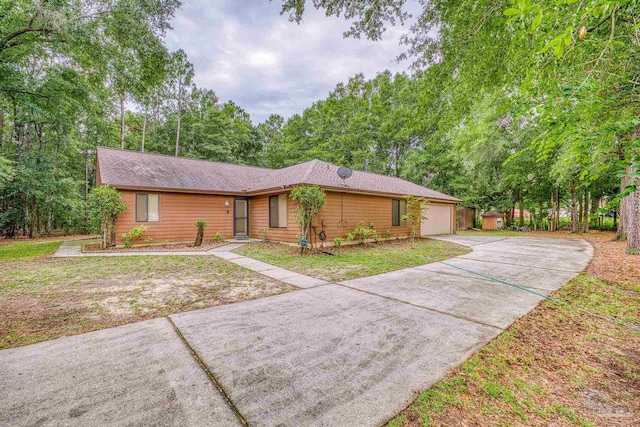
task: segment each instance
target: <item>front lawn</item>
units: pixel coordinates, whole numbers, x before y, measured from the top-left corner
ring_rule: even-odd
[[[281,293],[295,288],[242,268],[212,256],[165,256],[99,257],[52,259],[51,255],[61,242],[20,242],[0,246],[0,348],[7,348],[163,316],[174,313],[213,306]]]
[[[471,250],[466,247],[443,241],[428,239],[417,239],[413,248],[408,240],[394,240],[361,246],[345,246],[327,249],[335,256],[316,254],[301,255],[299,248],[277,243],[254,243],[245,245],[234,252],[287,269],[321,279],[334,282],[369,276],[438,261],[467,253]]]
[[[17,242],[1,245],[0,246],[0,262],[3,261],[15,259],[25,259],[32,258],[44,255],[50,255],[54,253],[60,245],[62,241],[42,241],[38,242]]]
[[[555,303],[545,302],[510,327],[459,367],[449,372],[446,378],[420,394],[412,405],[389,423],[389,427],[442,426],[543,426],[623,426],[640,425],[640,333],[613,324],[606,320]],[[596,232],[586,235],[569,237],[584,237],[595,247],[594,257],[588,269],[555,293],[557,298],[605,317],[611,317],[636,325],[640,325],[640,256],[625,255],[625,243],[612,241],[613,233]],[[562,233],[541,233],[537,236],[561,237]],[[485,234],[506,235],[502,232]]]

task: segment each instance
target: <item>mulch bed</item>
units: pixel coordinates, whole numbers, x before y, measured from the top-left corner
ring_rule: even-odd
[[[82,251],[90,253],[93,252],[105,253],[118,252],[159,252],[188,251],[206,251],[225,244],[225,241],[209,241],[207,242],[203,242],[201,246],[197,247],[192,243],[171,243],[167,244],[145,245],[135,246],[131,248],[118,247],[112,248],[102,249],[99,243],[90,244],[84,245]]]
[[[321,248],[320,244],[316,244],[314,250],[307,250],[303,253],[309,256],[336,255],[349,253],[366,251],[372,248],[406,248],[410,247],[410,241],[405,238],[403,239],[396,239],[386,240],[382,239],[377,242],[371,241],[361,245],[350,243],[352,242],[344,243],[339,246],[327,246]],[[293,255],[297,255],[300,254],[300,248],[297,246],[290,246],[288,252]],[[422,242],[430,240],[431,239],[417,238],[416,237],[415,242],[416,245]],[[281,244],[276,242],[269,242],[265,244],[274,245],[280,247]]]

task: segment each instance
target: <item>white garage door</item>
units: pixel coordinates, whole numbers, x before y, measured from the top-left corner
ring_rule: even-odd
[[[426,219],[422,221],[421,228],[421,235],[428,235],[451,234],[453,229],[452,224],[452,205],[447,205],[427,204]]]

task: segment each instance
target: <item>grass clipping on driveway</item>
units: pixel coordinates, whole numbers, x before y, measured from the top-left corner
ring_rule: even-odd
[[[281,293],[295,288],[211,256],[188,256],[98,257],[53,259],[47,255],[53,253],[60,242],[23,242],[0,246],[0,348],[14,347],[51,339],[163,316],[174,313],[213,306]]]
[[[459,367],[449,372],[446,378],[420,394],[412,405],[388,424],[393,427],[408,426],[622,426],[640,425],[640,334],[567,307],[545,302],[521,319]],[[640,268],[640,257],[624,254],[624,242],[612,242],[613,233],[594,233],[586,237],[595,248],[594,257],[588,269],[554,294],[557,298],[601,315],[636,324],[640,324],[640,283],[637,279]]]
[[[470,252],[469,248],[444,241],[428,239],[416,239],[413,249],[409,241],[403,240],[382,241],[376,244],[366,244],[362,246],[353,245],[328,248],[328,250],[336,255],[310,254],[301,255],[299,247],[275,243],[255,243],[246,245],[236,250],[237,253],[293,271],[324,280],[334,282],[364,277],[443,260]]]

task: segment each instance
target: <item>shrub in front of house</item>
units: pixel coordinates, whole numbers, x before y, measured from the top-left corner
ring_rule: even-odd
[[[125,248],[131,248],[137,239],[138,240],[147,229],[146,225],[140,225],[140,226],[133,228],[127,233],[123,233],[122,236]]]
[[[348,240],[357,242],[358,245],[363,245],[369,239],[376,239],[378,235],[377,231],[372,227],[367,227],[362,220],[352,232],[347,233],[347,238]]]

